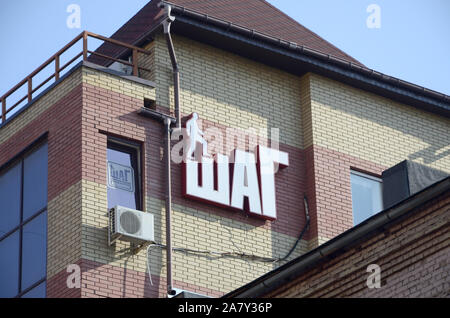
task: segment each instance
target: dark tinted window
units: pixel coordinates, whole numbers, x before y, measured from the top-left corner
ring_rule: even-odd
[[[45,281],[43,282],[26,293],[21,297],[23,298],[45,298],[46,296],[46,283]]]
[[[18,292],[19,268],[19,237],[19,231],[17,231],[0,242],[0,297],[12,297],[16,296]]]
[[[12,168],[1,175],[0,176],[0,200],[1,204],[0,213],[0,238],[4,235],[12,230],[19,225],[20,221],[21,188],[21,164],[17,164]]]
[[[47,213],[44,212],[32,220],[23,227],[22,258],[22,290],[24,290],[36,282],[46,277],[46,256],[47,230]]]
[[[0,172],[0,277],[0,297],[21,297],[26,295],[32,297],[45,297],[46,266],[47,248],[47,179],[48,151],[47,144],[45,144],[17,159],[15,165]]]
[[[48,164],[47,153],[47,145],[45,145],[24,159],[24,206],[23,208],[24,220],[47,206],[47,168]]]

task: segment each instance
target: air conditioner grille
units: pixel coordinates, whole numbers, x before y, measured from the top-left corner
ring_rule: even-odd
[[[116,232],[115,216],[115,212],[114,209],[112,209],[109,211],[110,223],[110,227],[111,225],[110,230],[111,234]]]
[[[124,211],[120,216],[120,224],[121,226],[124,231],[130,234],[136,234],[140,232],[141,226],[141,222],[139,217],[135,214],[131,212],[127,211]]]

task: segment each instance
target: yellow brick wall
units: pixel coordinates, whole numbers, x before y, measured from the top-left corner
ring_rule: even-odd
[[[391,101],[312,74],[300,78],[184,38],[174,36],[175,48],[180,65],[181,79],[181,111],[186,115],[196,110],[200,117],[219,124],[243,129],[252,127],[281,128],[281,142],[302,148],[315,144],[388,166],[403,160],[405,155],[415,153],[408,145],[417,143],[408,131],[407,121],[425,122],[429,133],[433,128],[441,132],[437,134],[430,133],[430,143],[442,144],[443,127],[449,123],[440,118]],[[286,253],[295,242],[294,238],[182,206],[173,205],[174,247],[218,251],[238,251],[269,257],[277,257]],[[85,182],[83,199],[93,204],[83,204],[83,257],[94,261],[123,267],[142,272],[146,271],[146,256],[144,251],[132,257],[128,250],[130,244],[119,242],[112,248],[106,248],[106,187]],[[209,259],[205,257],[174,253],[174,279],[223,292],[227,292],[261,275],[279,265],[258,263],[232,259]],[[157,36],[155,41],[149,48],[155,53],[143,64],[148,65],[154,60],[154,72],[146,78],[156,82],[156,100],[158,105],[173,108],[172,70],[165,42],[162,36]],[[165,219],[164,202],[147,196],[146,201],[147,211],[155,214],[155,236],[159,243],[165,244]],[[153,250],[150,261],[153,274],[165,277],[165,251]],[[396,152],[380,146],[381,140],[389,140],[392,146],[399,143],[401,151]],[[307,243],[303,242],[293,257],[307,250]],[[319,237],[312,240],[313,245],[322,243],[328,239]],[[399,122],[405,123],[406,128],[401,129]],[[118,92],[124,93],[118,87],[111,87]],[[97,86],[100,80],[89,83]]]
[[[174,35],[175,48],[179,63],[181,78],[181,87],[180,100],[182,114],[198,112],[201,118],[218,124],[242,129],[251,128],[280,128],[280,141],[289,145],[301,148],[302,144],[300,101],[300,82],[298,77],[286,73],[217,49]],[[268,257],[283,257],[295,243],[296,238],[274,232],[264,228],[251,226],[237,221],[181,206],[174,205],[173,209],[174,247],[225,252],[240,252]],[[218,259],[174,253],[174,279],[223,292],[230,291],[280,265],[225,258]],[[110,264],[144,272],[146,268],[145,251],[132,257],[128,254],[121,257],[119,252],[129,247],[129,244],[120,242],[114,249],[115,253],[105,247],[107,219],[102,210],[86,208],[83,213],[83,230],[90,242],[83,245],[83,257],[97,262]],[[146,78],[156,82],[156,101],[158,105],[173,108],[173,75],[165,40],[159,34],[153,43],[146,48],[155,52],[149,57],[143,57],[141,64],[149,66],[153,59],[155,64],[152,74],[144,74]],[[147,196],[147,211],[155,213],[156,239],[165,244],[165,219],[164,202]],[[151,261],[152,274],[166,276],[165,252],[153,250]],[[307,251],[307,241],[302,241],[290,259]],[[96,203],[102,202],[106,210],[106,188],[104,193]],[[95,248],[89,244],[96,244]],[[99,82],[90,82],[95,85]]]
[[[102,72],[91,68],[83,67],[82,82],[112,91],[118,93],[134,98],[143,100],[144,98],[155,99],[155,89],[143,84],[142,84],[113,75]]]
[[[223,252],[238,252],[258,255],[264,257],[283,257],[295,243],[296,238],[271,231],[267,228],[252,226],[238,221],[174,204],[173,211],[174,247]],[[107,244],[107,194],[105,185],[83,180],[82,187],[82,258],[103,264],[107,264],[140,272],[147,272],[147,260],[145,249],[133,256],[129,243],[119,241],[109,248]],[[174,253],[173,277],[175,281],[180,281],[224,293],[256,278],[282,264],[256,262],[234,258],[210,258],[203,256]],[[90,69],[83,69],[83,82],[139,99],[150,97],[153,91],[132,82],[127,88],[119,84],[126,81],[116,79],[114,75],[109,75]],[[160,61],[155,68],[156,78],[146,77],[157,82],[156,99],[159,105],[165,106],[160,97],[164,89],[168,89],[172,82],[172,69],[166,62],[169,57],[164,43],[156,43],[148,48],[161,46],[160,56],[155,53],[155,59]],[[165,244],[165,214],[164,201],[151,197],[146,197],[146,211],[155,214],[155,237],[158,243]],[[166,278],[165,250],[152,248],[150,263],[152,274]],[[213,109],[209,110],[207,106],[223,107],[221,104],[208,100],[201,103],[204,110],[203,118],[212,120],[214,116]],[[289,260],[307,251],[307,241],[301,241]],[[162,59],[167,67],[167,76],[163,77],[158,71],[164,67],[160,66]],[[265,77],[280,76],[281,72],[272,69]],[[143,57],[142,61],[143,65],[151,64],[152,57]],[[291,85],[292,93],[297,84],[285,79],[285,85]],[[191,110],[181,110],[186,113],[200,110],[191,105]],[[251,126],[240,118],[241,128]],[[180,47],[176,54],[184,56],[183,51]],[[194,69],[187,69],[184,74],[188,76]],[[182,101],[191,93],[187,92],[181,96]],[[240,114],[230,116],[237,120]],[[147,171],[147,178],[151,177],[151,171]],[[215,118],[215,122],[222,123],[222,120]],[[225,122],[233,127],[233,122]],[[300,143],[292,139],[292,144]],[[203,48],[196,48],[200,53]],[[113,129],[109,132],[118,134]],[[202,96],[196,96],[200,101]],[[252,110],[246,109],[247,114]],[[281,107],[282,101],[277,103]],[[206,111],[210,112],[206,118]],[[192,49],[195,45],[190,43]],[[222,54],[217,50],[216,54]],[[236,68],[242,67],[236,64]],[[295,133],[291,131],[291,136]]]
[[[48,219],[47,252],[47,277],[49,278],[62,270],[66,269],[68,264],[72,264],[79,260],[81,256],[81,185],[78,183],[73,185],[47,203]],[[77,69],[54,87],[43,95],[38,99],[34,100],[32,105],[18,115],[6,125],[0,129],[0,149],[2,144],[23,129],[40,115],[46,111],[82,82],[81,69]]]
[[[312,143],[382,165],[390,167],[405,159],[409,159],[450,173],[450,120],[412,107],[395,102],[389,99],[360,90],[321,76],[309,73],[305,76],[309,79],[310,86],[313,140],[308,138],[305,144],[305,148]]]
[[[301,121],[302,126],[303,140],[303,147],[306,148],[313,144],[313,130],[311,102],[310,85],[310,80],[309,76],[302,76],[300,80],[300,92],[299,90],[300,98],[300,104],[302,123]]]
[[[26,126],[30,122],[56,103],[76,86],[82,83],[86,83],[103,88],[135,98],[140,99],[146,98],[155,99],[155,89],[149,87],[145,85],[134,82],[112,75],[86,67],[77,69],[73,74],[71,74],[60,83],[34,102],[33,105],[24,111],[5,126],[1,128],[0,139],[0,145]],[[149,67],[148,62],[142,57],[143,67]]]
[[[261,127],[266,131],[260,135],[264,137],[270,136],[270,128],[280,128],[280,142],[297,147],[302,148],[303,144],[301,127],[300,96],[300,82],[298,77],[282,71],[188,39],[174,34],[173,39],[180,70],[180,109],[183,114],[198,113],[201,118],[223,125],[242,129],[255,128],[258,132]],[[172,67],[170,61],[166,44],[162,35],[157,35],[155,41],[155,62],[156,100],[159,105],[174,108]]]
[[[194,79],[200,83],[195,87],[185,86],[181,96],[183,113],[199,112],[201,117],[211,121],[239,128],[257,127],[270,128],[281,128],[281,141],[301,148],[300,111],[296,106],[299,100],[297,91],[299,83],[297,78],[277,70],[200,45],[186,39],[176,38],[176,44],[182,70],[182,85]],[[112,247],[107,246],[107,203],[106,186],[86,180],[81,180],[48,202],[48,280],[82,258],[141,272],[147,272],[147,260],[145,250],[137,255],[130,255],[130,243],[118,242]],[[268,257],[283,257],[295,242],[296,238],[271,231],[267,228],[252,226],[238,221],[174,204],[174,247],[226,252],[238,252]],[[156,62],[155,72],[148,77],[159,82],[157,91],[146,86],[85,67],[78,70],[49,92],[2,130],[1,137],[4,141],[35,118],[78,84],[85,83],[137,99],[156,98],[159,105],[169,106],[168,97],[164,103],[164,94],[173,94],[171,86],[172,73],[164,41],[155,42],[155,56],[141,59],[146,68],[154,58]],[[280,264],[255,262],[232,258],[214,258],[174,253],[174,279],[225,293],[269,271]],[[165,219],[164,202],[156,198],[146,197],[147,211],[155,214],[155,236],[159,243],[165,244]],[[166,277],[165,251],[154,249],[151,259],[152,274]],[[217,71],[196,77],[196,67],[206,58],[210,67],[217,67]],[[289,259],[307,251],[307,243],[302,241]],[[223,73],[220,85],[210,88],[214,72]],[[238,77],[238,82],[231,85],[232,76]],[[214,65],[217,58],[223,63],[219,66]],[[204,96],[208,90],[212,92],[210,96]],[[223,110],[222,118],[217,115]],[[247,88],[241,86],[245,81]]]
[[[316,75],[309,74],[301,78],[182,37],[173,36],[181,73],[181,113],[199,112],[200,118],[222,125],[238,128],[280,128],[280,142],[302,149],[315,144],[390,167],[406,157],[450,172],[448,120],[415,109]],[[128,243],[118,242],[112,247],[107,247],[107,203],[106,186],[82,179],[49,203],[49,259],[48,278],[62,269],[79,257],[105,264],[114,265],[145,273],[147,260],[145,251],[131,256]],[[213,214],[174,204],[173,209],[174,247],[225,252],[239,252],[269,257],[280,257],[290,250],[296,238]],[[149,57],[142,57],[142,65],[148,67],[154,66],[154,72],[145,76],[157,83],[157,90],[87,68],[77,71],[60,84],[62,89],[54,89],[2,130],[0,144],[80,82],[86,83],[138,99],[155,98],[158,105],[173,108],[172,68],[164,39],[158,34],[154,43],[148,47],[154,53]],[[174,253],[174,279],[222,292],[228,292],[260,276],[278,265],[227,258],[215,258]],[[160,243],[165,244],[165,220],[164,201],[146,196],[146,210],[155,214],[155,237]],[[155,249],[150,258],[152,274],[166,276],[165,251]],[[291,259],[305,252],[309,245],[303,240]],[[80,242],[80,246],[57,246],[67,236],[71,242]],[[316,238],[320,243],[327,238]],[[68,211],[61,218],[61,211]]]
[[[73,264],[81,259],[81,241],[82,190],[82,182],[80,181],[70,187],[49,202],[47,208],[48,212],[47,241],[47,277],[50,278],[61,271],[67,269],[68,264]]]
[[[151,71],[139,70],[139,77],[141,77],[147,79],[151,81],[154,81],[156,76],[155,69],[154,64],[155,66],[155,48],[154,50],[155,43],[156,42],[152,41],[143,48],[151,53],[149,55],[142,53],[138,53],[139,67],[142,67],[150,70]]]
[[[0,145],[7,140],[17,132],[24,128],[30,122],[44,112],[73,89],[75,87],[81,83],[81,70],[78,69],[67,77],[57,85],[47,92],[32,104],[31,106],[21,113],[6,125],[0,129]]]
[[[245,224],[226,218],[219,217],[213,214],[186,207],[175,205],[173,209],[173,226],[174,232],[173,243],[175,247],[210,251],[243,253],[276,258],[283,257],[295,243],[296,238],[288,236],[265,229]],[[224,292],[230,291],[254,279],[279,266],[284,263],[265,263],[236,258],[221,258],[192,256],[177,252],[174,257],[174,274],[176,278],[187,278],[190,283],[197,285]],[[306,241],[302,241],[289,259],[290,260],[307,251]]]
[[[79,261],[82,256],[82,250],[88,243],[91,238],[88,230],[82,230],[82,224],[89,224],[89,213],[84,213],[85,210],[93,208],[103,212],[107,209],[101,205],[101,197],[106,201],[106,191],[103,196],[95,196],[99,200],[93,204],[89,200],[92,188],[81,180],[48,202],[48,246],[47,275],[49,279],[56,274],[66,269],[68,265]],[[155,98],[155,89],[86,67],[81,67],[67,77],[60,83],[38,99],[34,101],[32,105],[21,113],[5,126],[0,129],[0,145],[31,122],[57,102],[79,84],[86,83],[125,95],[136,99]]]
[[[222,252],[233,252],[253,254],[265,257],[282,257],[293,245],[296,239],[282,234],[272,232],[268,229],[257,227],[202,211],[174,204],[172,213],[173,217],[173,247],[205,251]],[[130,243],[118,241],[108,248],[107,241],[107,229],[108,223],[106,186],[83,180],[82,211],[83,227],[82,258],[100,263],[107,264],[141,272],[147,272],[147,255],[145,249],[136,254],[132,254]],[[234,258],[187,254],[182,252],[174,252],[173,259],[173,278],[177,281],[182,281],[224,293],[232,290],[258,277],[283,263],[264,263]],[[146,196],[146,211],[153,213],[155,224],[155,240],[161,244],[165,244],[165,201]],[[152,275],[166,277],[166,251],[159,248],[152,248],[149,259]],[[290,256],[289,261],[307,251],[307,241],[302,241],[294,253]]]

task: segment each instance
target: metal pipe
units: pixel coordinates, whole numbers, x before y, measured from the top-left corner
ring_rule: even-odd
[[[177,121],[176,126],[177,129],[181,129],[180,111],[179,98],[180,80],[180,76],[177,62],[173,45],[172,39],[170,33],[166,33],[166,40],[169,50],[169,52],[171,59],[173,70],[174,93],[175,115]]]
[[[167,177],[166,190],[166,247],[167,269],[167,289],[168,295],[174,295],[172,272],[172,243],[171,206],[171,182],[170,159],[170,126],[171,122],[169,118],[166,118],[164,122],[166,127],[166,173]],[[181,129],[180,111],[179,102],[179,70],[172,39],[170,32],[171,23],[176,19],[171,14],[171,6],[162,4],[161,6],[166,10],[166,18],[162,23],[173,70],[174,90],[175,107],[176,127],[177,129]]]
[[[166,255],[167,277],[167,291],[168,295],[172,296],[176,293],[173,287],[172,262],[172,253],[173,249],[172,244],[172,222],[171,215],[172,207],[171,184],[171,155],[170,151],[171,141],[171,125],[176,123],[176,119],[172,117],[150,109],[143,108],[139,110],[138,114],[164,123],[164,135],[165,169],[166,179],[165,200],[166,222]]]
[[[172,296],[173,290],[172,263],[172,236],[171,213],[172,209],[171,186],[171,162],[170,145],[171,139],[170,135],[171,131],[170,124],[171,126],[171,121],[169,118],[165,118],[164,122],[165,130],[165,159],[166,181],[165,207],[166,213],[166,249],[167,279],[167,293]]]
[[[175,116],[177,121],[176,126],[177,129],[181,129],[181,120],[179,98],[180,80],[179,69],[174,47],[171,35],[170,29],[171,23],[176,19],[171,14],[172,6],[165,4],[160,5],[166,10],[167,18],[162,22],[167,45],[172,66],[173,72],[174,92]]]

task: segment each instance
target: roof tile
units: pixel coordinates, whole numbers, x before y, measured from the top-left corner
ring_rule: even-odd
[[[248,29],[252,29],[260,33],[287,41],[294,42],[301,46],[304,46],[345,60],[363,66],[361,63],[325,40],[267,2],[263,0],[170,0],[169,2],[188,9],[239,25]],[[154,27],[163,15],[163,11],[157,6],[160,0],[152,0],[116,32],[111,37],[115,39],[129,43],[134,43],[140,39],[148,31]],[[104,47],[100,47],[99,51],[103,51]],[[111,48],[108,48],[108,52],[111,52]]]

